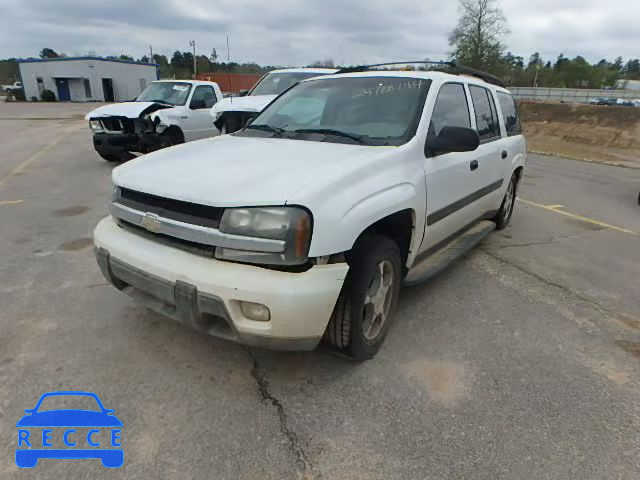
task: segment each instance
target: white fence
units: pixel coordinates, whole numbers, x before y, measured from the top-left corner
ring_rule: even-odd
[[[561,101],[571,103],[586,103],[591,99],[598,97],[614,98],[618,98],[634,100],[640,98],[640,91],[635,90],[616,90],[594,89],[582,89],[530,87],[511,87],[510,90],[514,97],[518,99],[544,100],[547,101]]]

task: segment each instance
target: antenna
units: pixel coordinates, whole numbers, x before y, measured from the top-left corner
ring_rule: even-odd
[[[231,78],[230,56],[229,37],[227,34],[226,38],[227,50],[227,68],[228,72],[229,88],[231,94],[230,97],[231,98],[230,102],[232,103],[233,99],[232,76]]]

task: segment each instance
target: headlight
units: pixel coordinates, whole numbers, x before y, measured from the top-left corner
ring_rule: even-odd
[[[285,241],[285,248],[283,252],[277,253],[254,252],[220,247],[216,248],[215,255],[217,259],[259,264],[278,265],[298,265],[307,262],[312,225],[311,215],[304,208],[295,207],[269,207],[265,208],[233,208],[225,210],[219,228],[221,232],[237,235]]]
[[[89,125],[91,130],[95,132],[100,131],[104,130],[103,129],[101,122],[98,120],[90,120]]]

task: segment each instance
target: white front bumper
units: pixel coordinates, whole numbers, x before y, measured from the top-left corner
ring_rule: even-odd
[[[119,227],[110,216],[98,223],[94,233],[94,241],[98,250],[107,251],[110,258],[135,270],[172,285],[183,282],[197,288],[197,292],[210,295],[222,301],[234,332],[239,342],[279,349],[312,349],[321,339],[338,297],[348,271],[346,263],[316,266],[303,273],[281,272],[254,266],[225,262],[207,258],[159,243]],[[243,316],[239,307],[238,300],[264,304],[270,309],[271,320],[266,322],[253,321]]]

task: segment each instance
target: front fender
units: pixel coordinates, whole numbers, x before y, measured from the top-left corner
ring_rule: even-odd
[[[417,157],[406,151],[394,148],[385,151],[368,159],[348,173],[340,174],[322,183],[324,187],[315,191],[314,186],[307,186],[305,195],[297,203],[310,207],[314,220],[313,232],[309,255],[313,257],[330,255],[351,250],[357,239],[365,230],[378,221],[388,216],[403,210],[410,210],[414,212],[415,222],[412,246],[421,240],[424,229],[424,205],[426,201],[424,174]]]

